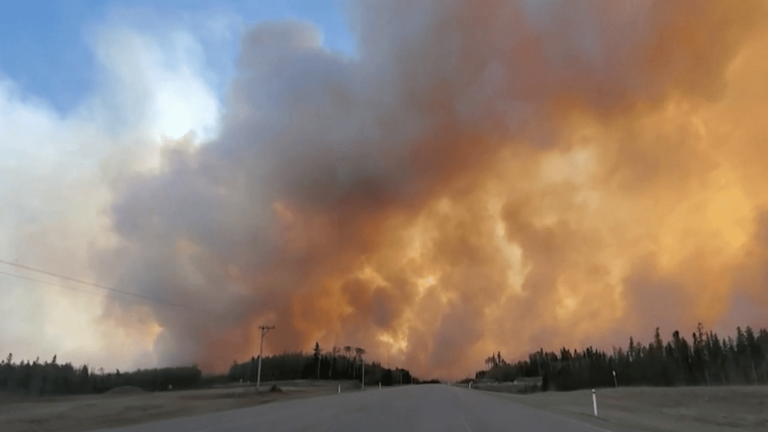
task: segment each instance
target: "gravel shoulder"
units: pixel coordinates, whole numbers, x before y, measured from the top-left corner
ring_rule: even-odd
[[[568,392],[548,392],[523,395],[477,390],[488,394],[554,413],[610,430],[631,430],[655,432],[711,432],[735,429],[742,431],[768,431],[768,386],[733,386],[729,387],[686,387],[664,388],[638,387],[611,389],[597,389],[598,418],[593,417],[591,389]]]

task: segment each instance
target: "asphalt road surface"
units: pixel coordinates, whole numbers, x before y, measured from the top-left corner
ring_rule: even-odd
[[[374,432],[393,431],[400,432],[413,431],[468,432],[521,431],[530,432],[561,431],[584,432],[608,431],[605,427],[588,425],[579,419],[572,419],[537,410],[483,392],[437,384],[409,386],[379,390],[378,388],[341,394],[260,405],[254,407],[192,417],[181,418],[109,430],[124,432],[171,432],[268,431],[272,432],[367,431]]]

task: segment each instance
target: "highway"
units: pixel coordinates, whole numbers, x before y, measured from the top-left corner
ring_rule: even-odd
[[[578,419],[572,419],[527,407],[483,392],[437,384],[375,389],[261,405],[247,408],[192,417],[181,418],[108,430],[114,432],[159,432],[268,431],[272,432],[353,431],[395,431],[486,432],[505,431],[538,432],[561,431],[584,432],[608,431],[602,426],[591,426]]]

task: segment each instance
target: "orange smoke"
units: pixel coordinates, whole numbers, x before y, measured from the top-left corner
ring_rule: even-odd
[[[257,27],[244,36],[240,76],[233,82],[231,104],[220,137],[196,152],[176,154],[170,169],[156,177],[140,179],[114,206],[115,227],[128,246],[116,251],[131,262],[121,278],[125,286],[183,299],[225,317],[203,322],[154,311],[173,348],[167,348],[169,361],[193,360],[218,370],[258,350],[258,324],[277,325],[265,342],[269,352],[349,345],[365,347],[371,359],[390,359],[420,375],[457,376],[475,371],[490,351],[514,358],[534,350],[591,344],[605,348],[624,343],[629,336],[651,335],[653,328],[691,330],[699,320],[711,326],[766,325],[761,313],[768,305],[768,223],[765,215],[768,125],[761,116],[768,104],[765,2],[673,1],[510,2],[490,1],[366,2],[351,14],[359,30],[359,60],[343,60],[321,49],[315,29],[296,22]],[[136,222],[136,208],[149,214]]]

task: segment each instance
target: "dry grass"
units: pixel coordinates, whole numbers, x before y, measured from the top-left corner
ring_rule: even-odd
[[[235,384],[208,389],[149,393],[134,389],[120,389],[100,395],[33,397],[0,393],[0,423],[2,432],[52,431],[75,432],[131,425],[167,419],[241,408],[278,401],[336,393],[339,382],[331,381],[308,381],[263,382],[261,392],[257,393],[254,384]],[[360,385],[355,382],[342,382],[342,388],[348,390]],[[268,390],[274,384],[280,387],[280,392]]]
[[[732,387],[691,387],[659,388],[639,387],[635,388],[597,389],[599,419],[594,418],[592,411],[592,398],[591,389],[569,392],[550,392],[522,395],[491,393],[497,396],[566,416],[581,422],[589,423],[610,430],[701,432],[732,430],[747,431],[768,431],[768,386],[736,386]]]

